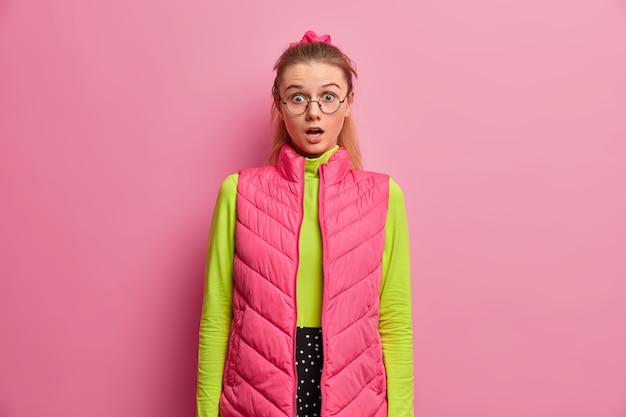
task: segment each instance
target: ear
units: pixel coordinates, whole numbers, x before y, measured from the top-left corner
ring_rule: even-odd
[[[280,101],[276,99],[275,104],[276,108],[278,112],[278,116],[280,119],[280,120],[284,121],[284,116],[283,112],[284,110],[284,106],[280,105],[282,104]]]
[[[347,104],[347,108],[343,118],[348,118],[351,112],[351,108],[354,98],[355,92],[353,91],[349,94],[348,94],[346,102]]]

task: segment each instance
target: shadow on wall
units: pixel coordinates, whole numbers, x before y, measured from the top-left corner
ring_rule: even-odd
[[[220,130],[225,133],[223,137],[225,143],[224,154],[225,161],[229,161],[234,168],[233,173],[240,169],[258,166],[261,166],[265,161],[269,152],[271,142],[272,132],[270,109],[270,98],[260,98],[257,102],[250,106],[250,110],[243,115],[239,109],[232,109],[232,115],[225,117]]]
[[[197,377],[197,368],[198,336],[203,297],[205,256],[206,256],[206,239],[195,240],[184,247],[197,248],[187,259],[189,266],[182,269],[187,272],[180,277],[181,286],[176,306],[187,306],[179,313],[180,321],[173,329],[172,339],[180,341],[180,346],[172,353],[172,357],[165,359],[163,363],[171,363],[169,371],[170,378],[165,378],[168,383],[169,394],[173,400],[170,404],[171,410],[163,415],[195,415],[195,400]]]
[[[214,207],[212,206],[193,221],[196,230],[206,230],[202,233],[187,233],[184,238],[188,241],[177,244],[178,247],[193,248],[193,253],[181,256],[182,265],[174,270],[186,272],[177,279],[180,292],[175,304],[179,306],[185,305],[184,311],[179,312],[174,332],[170,337],[175,340],[179,340],[179,347],[174,354],[182,357],[163,358],[165,363],[171,363],[167,379],[171,397],[185,401],[181,404],[170,404],[172,408],[170,415],[193,415],[195,411],[195,398],[197,379],[197,366],[198,338],[203,299],[205,266],[209,235],[209,227]],[[262,97],[243,114],[240,109],[226,108],[219,122],[207,127],[206,137],[208,154],[204,159],[209,163],[205,172],[212,177],[207,179],[211,183],[201,192],[211,194],[203,197],[205,201],[215,202],[220,185],[227,176],[247,167],[261,166],[265,161],[268,154],[272,134],[271,127],[269,98]],[[188,409],[189,413],[182,411]]]
[[[204,128],[204,144],[199,151],[206,153],[202,157],[206,164],[205,173],[211,176],[211,185],[217,183],[217,187],[204,190],[203,192],[214,192],[216,196],[220,185],[226,176],[236,172],[240,169],[262,165],[268,153],[271,138],[270,99],[261,87],[252,94],[258,96],[251,103],[247,103],[243,109],[238,105],[242,103],[224,103],[218,112],[209,112],[208,119]],[[243,95],[250,94],[243,91],[233,91],[233,95]]]

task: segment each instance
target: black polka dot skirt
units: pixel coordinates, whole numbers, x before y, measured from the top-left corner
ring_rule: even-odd
[[[297,417],[319,417],[321,408],[321,399],[320,380],[323,362],[322,333],[321,328],[314,328],[298,327],[296,334],[296,368],[299,381],[297,389],[296,399]]]

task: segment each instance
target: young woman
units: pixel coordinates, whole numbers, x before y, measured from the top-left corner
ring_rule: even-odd
[[[404,417],[413,415],[413,381],[409,238],[402,190],[386,175],[361,170],[361,159],[352,116],[354,66],[349,58],[331,43],[328,35],[319,37],[309,30],[300,42],[290,45],[275,63],[276,76],[273,88],[273,110],[276,126],[268,166],[243,170],[225,180],[220,189],[212,221],[200,336],[197,404],[199,417],[264,417],[279,416]]]

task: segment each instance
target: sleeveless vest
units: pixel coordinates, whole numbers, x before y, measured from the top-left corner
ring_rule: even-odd
[[[220,408],[220,417],[295,417],[297,380],[295,364],[295,336],[297,320],[296,292],[298,259],[308,254],[299,252],[299,236],[303,215],[304,183],[304,160],[289,145],[282,147],[278,165],[242,170],[239,174],[235,239],[233,317],[225,366]],[[390,180],[386,175],[350,169],[347,152],[341,147],[327,163],[320,166],[319,218],[323,247],[323,289],[322,326],[324,361],[321,379],[322,406],[321,417],[387,417],[386,378],[378,329],[379,298]]]

